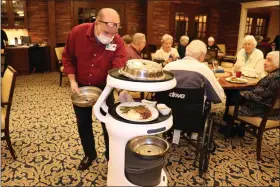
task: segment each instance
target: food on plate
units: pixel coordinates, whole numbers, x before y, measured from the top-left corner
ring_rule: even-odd
[[[237,81],[237,78],[235,77],[231,77],[231,81]]]
[[[227,80],[234,83],[246,83],[246,80],[239,78],[233,77],[231,77]]]
[[[152,115],[151,111],[145,106],[144,105],[141,105],[137,106],[124,106],[120,107],[120,109],[122,113],[126,113],[129,118],[136,120],[141,120],[150,118]]]

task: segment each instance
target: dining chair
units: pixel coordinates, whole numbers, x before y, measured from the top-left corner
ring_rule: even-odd
[[[56,47],[55,50],[56,55],[57,59],[57,63],[59,68],[59,76],[60,74],[59,79],[59,84],[61,88],[62,85],[62,80],[63,76],[67,76],[66,75],[64,72],[64,68],[62,64],[62,55],[64,48],[65,47]]]
[[[9,53],[8,52],[3,50],[3,52],[1,49],[1,77],[2,77],[7,67],[8,63],[8,55]]]
[[[273,120],[267,119],[271,116],[276,115],[280,115],[280,88],[278,88],[277,93],[273,99],[272,98],[272,103],[273,104],[269,105],[255,101],[251,101],[259,105],[261,105],[265,110],[264,117],[256,117],[244,116],[238,115],[238,111],[240,104],[239,105],[241,96],[239,95],[238,99],[235,105],[236,106],[230,106],[228,112],[229,121],[228,122],[229,127],[228,130],[228,134],[229,134],[233,127],[234,121],[236,120],[242,122],[245,126],[245,131],[251,134],[257,138],[257,145],[256,150],[257,156],[257,160],[261,160],[261,149],[264,132],[267,131],[275,129],[280,129],[280,121],[278,120]]]
[[[236,57],[232,55],[227,54],[226,45],[224,44],[218,44],[216,45],[220,48],[221,52],[225,54],[226,55],[222,57],[220,61],[221,66],[225,69],[226,68],[227,70],[231,70],[231,69],[235,63],[236,61]]]
[[[226,48],[225,44],[217,44],[217,45],[222,53],[226,54]]]
[[[4,133],[4,136],[0,139],[2,140],[6,140],[10,152],[14,160],[16,160],[16,158],[14,150],[12,147],[11,141],[10,138],[10,127],[9,129],[10,122],[10,117],[12,102],[13,95],[15,86],[16,76],[17,72],[10,66],[8,66],[4,73],[4,75],[2,79],[1,96],[1,133]]]

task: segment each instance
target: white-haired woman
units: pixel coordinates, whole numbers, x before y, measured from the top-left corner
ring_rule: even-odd
[[[280,80],[279,57],[279,51],[274,51],[267,54],[266,59],[264,63],[264,70],[268,73],[264,78],[260,80],[256,87],[251,91],[242,92],[243,104],[239,109],[238,114],[244,116],[258,116],[263,117],[265,110],[265,108],[261,105],[256,103],[256,102],[265,104],[270,105],[272,104],[272,100],[275,96],[277,94],[277,90],[280,86]],[[275,120],[279,120],[280,118],[280,114],[277,115],[273,116],[272,116],[268,119]]]
[[[180,40],[180,44],[178,46],[178,52],[181,59],[183,59],[185,56],[186,46],[188,45],[189,41],[189,37],[184,35],[182,36],[181,36]]]
[[[235,67],[241,67],[242,69],[242,74],[246,75],[247,74],[251,74],[252,70],[258,74],[260,75],[264,73],[264,56],[262,52],[258,49],[256,49],[257,43],[256,39],[252,35],[248,35],[244,38],[243,43],[243,47],[237,54],[237,60],[235,64]]]
[[[172,48],[173,41],[173,37],[171,35],[165,34],[162,38],[161,42],[162,46],[159,50],[157,50],[155,54],[154,59],[160,60],[164,60],[165,61],[164,64],[166,64],[172,61],[174,61],[178,59],[179,57],[179,55],[176,49],[174,48]]]

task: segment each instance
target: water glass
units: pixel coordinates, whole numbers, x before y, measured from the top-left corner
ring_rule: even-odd
[[[215,60],[212,62],[213,68],[214,73],[216,70],[217,69],[218,69],[219,64],[217,60]]]

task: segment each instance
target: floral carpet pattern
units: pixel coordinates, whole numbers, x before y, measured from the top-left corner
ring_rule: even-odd
[[[17,156],[17,161],[13,160],[8,149],[5,141],[1,141],[1,186],[106,186],[107,162],[104,155],[104,143],[101,126],[98,121],[94,120],[93,129],[97,146],[98,158],[88,170],[82,171],[77,170],[80,161],[83,157],[83,152],[78,133],[73,109],[70,98],[69,85],[66,78],[63,81],[63,86],[59,88],[59,74],[55,73],[35,74],[17,77],[10,120],[11,138],[12,144]],[[209,167],[208,171],[201,177],[198,176],[198,168],[192,165],[194,158],[194,148],[181,138],[179,145],[173,144],[166,156],[167,165],[164,167],[168,177],[168,186],[174,186],[279,186],[280,181],[279,174],[280,147],[279,138],[279,130],[270,131],[265,133],[262,148],[262,157],[263,161],[256,161],[256,139],[247,133],[244,138],[236,137],[226,142],[221,134],[217,133],[217,126],[214,132],[214,138],[218,146],[214,154],[211,155]],[[217,123],[223,123],[220,118],[224,109],[224,104],[213,105],[213,109],[217,114],[214,121]]]

